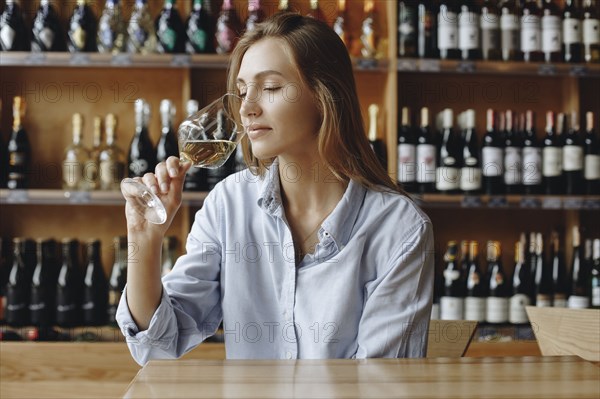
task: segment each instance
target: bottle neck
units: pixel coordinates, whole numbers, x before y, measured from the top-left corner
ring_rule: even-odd
[[[368,110],[369,114],[369,127],[368,136],[370,141],[376,141],[377,139],[377,120],[378,116],[379,108],[376,104],[371,104],[373,105],[370,105]]]

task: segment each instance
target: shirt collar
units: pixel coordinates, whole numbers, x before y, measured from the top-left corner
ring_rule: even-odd
[[[346,245],[350,237],[352,230],[366,194],[367,189],[355,181],[350,180],[342,198],[331,213],[322,224],[318,232],[320,241],[330,237],[336,244],[340,250]],[[283,209],[280,188],[280,181],[278,163],[276,158],[273,163],[269,166],[263,179],[257,204],[260,208],[268,214],[275,216],[283,216]]]

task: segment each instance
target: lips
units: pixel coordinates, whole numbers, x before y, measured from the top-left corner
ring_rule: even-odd
[[[271,131],[271,128],[265,125],[256,124],[252,124],[247,130],[248,137],[252,140],[261,137]]]

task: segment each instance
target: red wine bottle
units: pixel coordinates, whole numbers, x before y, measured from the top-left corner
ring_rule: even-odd
[[[518,194],[522,193],[522,143],[515,126],[515,115],[513,111],[508,110],[505,112],[504,149],[504,176],[505,192],[508,194]]]
[[[600,239],[594,239],[593,242],[592,255],[592,259],[590,275],[591,298],[590,300],[591,304],[591,308],[596,309],[600,309]]]
[[[418,38],[418,7],[415,1],[410,1],[400,0],[398,3],[398,57],[413,57],[417,56]]]
[[[555,128],[554,112],[548,111],[546,115],[546,135],[543,142],[543,167],[542,172],[544,183],[544,193],[550,195],[559,195],[563,193],[563,178],[562,155],[562,144]],[[558,124],[562,126],[563,123]]]
[[[582,39],[582,31],[581,16],[576,4],[576,0],[566,0],[562,15],[562,51],[564,55],[564,61],[570,63],[578,63],[582,62],[584,53]]]
[[[585,194],[590,195],[600,195],[600,144],[596,133],[594,129],[594,114],[591,112],[586,112],[586,123],[584,143],[584,178]]]
[[[458,16],[458,47],[461,53],[461,58],[464,60],[477,60],[482,58],[481,41],[480,43],[481,34],[481,30],[480,26],[481,22],[481,10],[476,1],[472,0],[463,0],[460,6]]]
[[[453,131],[453,111],[448,108],[442,111],[442,126],[440,147],[438,153],[438,165],[436,171],[436,190],[440,192],[451,194],[458,193],[460,186],[460,178],[459,176],[462,163],[459,143]]]
[[[481,9],[481,16],[480,20],[481,32],[481,46],[482,58],[485,60],[501,60],[501,41],[500,18],[498,14],[498,7],[495,0],[484,0]]]
[[[416,188],[416,138],[413,126],[412,127],[410,116],[410,108],[404,106],[401,111],[401,125],[398,134],[398,168],[397,175],[398,181],[407,192],[415,192]]]
[[[87,242],[87,263],[83,280],[83,290],[82,311],[83,321],[84,325],[91,326],[105,325],[106,321],[108,300],[108,284],[101,260],[101,244],[100,240],[94,239]]]
[[[442,59],[459,59],[461,55],[458,45],[459,45],[458,18],[458,11],[454,0],[442,0],[439,4],[437,16],[437,43],[439,51],[439,57]]]
[[[417,29],[418,33],[417,44],[417,55],[421,58],[439,58],[439,51],[437,43],[437,20],[433,2],[429,1],[420,1],[418,5],[418,12]]]
[[[462,284],[463,281],[460,266],[457,260],[458,247],[455,241],[448,242],[446,253],[444,256],[444,261],[445,265],[443,273],[443,291],[440,300],[440,318],[443,320],[462,320],[464,315],[464,288]]]
[[[426,106],[421,109],[420,126],[417,139],[416,155],[417,165],[417,174],[416,179],[419,193],[430,193],[435,191],[437,162],[437,141],[433,133],[430,128],[429,110]]]
[[[600,63],[600,17],[598,13],[596,1],[594,0],[584,0],[583,4],[582,37],[584,48],[584,58],[587,63]]]
[[[523,233],[518,241],[515,245],[515,265],[512,278],[512,294],[509,301],[509,322],[512,324],[525,324],[529,322],[525,307],[531,305],[533,298],[532,288],[533,288],[530,266],[526,261],[525,254],[525,249],[526,243],[525,234]]]
[[[543,4],[541,21],[542,43],[542,50],[545,62],[552,62],[554,63],[563,61],[562,48],[562,28],[560,12],[558,7],[553,0],[544,0]]]
[[[129,177],[143,177],[146,173],[154,171],[156,164],[156,153],[148,132],[149,105],[144,99],[139,99],[135,101],[135,132],[129,147],[128,156]]]
[[[551,261],[553,285],[553,307],[567,307],[567,276],[564,255],[560,243],[560,238],[557,231],[553,231],[551,237]]]
[[[583,143],[580,136],[578,120],[576,112],[572,112],[568,119],[567,126],[563,141],[564,143],[562,155],[563,155],[563,164],[565,187],[565,194],[570,195],[579,195],[584,193],[584,183],[583,179],[584,167],[584,154]]]
[[[537,140],[534,121],[535,121],[535,117],[533,111],[527,109],[525,116],[525,124],[523,144],[523,168],[522,172],[523,184],[523,190],[525,194],[539,194],[542,190],[542,152]]]
[[[22,11],[18,1],[12,0],[7,0],[5,3],[5,7],[3,12],[0,16],[0,49],[3,51],[29,51],[30,45],[29,33],[26,27]]]
[[[511,61],[520,59],[522,55],[521,52],[520,22],[519,11],[515,0],[504,0],[500,6],[500,26],[501,48],[501,58],[505,61]]]
[[[6,287],[6,302],[5,319],[7,324],[14,327],[26,326],[29,322],[29,311],[28,307],[30,292],[30,276],[25,259],[24,248],[24,240],[18,237],[13,239],[13,257]]]
[[[109,294],[107,314],[108,318],[108,323],[111,325],[117,325],[116,318],[116,311],[120,301],[122,293],[126,285],[127,273],[128,246],[127,237],[123,236],[119,236],[114,238],[113,242],[114,246],[114,261],[109,280]]]
[[[499,195],[504,193],[504,187],[503,166],[504,162],[503,151],[503,144],[499,133],[496,129],[495,119],[496,115],[494,109],[488,109],[486,115],[486,132],[483,139],[482,148],[482,184],[484,193],[488,195]]]
[[[74,239],[66,238],[62,240],[62,264],[58,276],[56,294],[56,324],[61,327],[73,327],[81,324],[81,310],[82,278],[79,269],[79,242]]]
[[[487,258],[488,262],[487,269],[488,295],[486,305],[486,322],[494,324],[501,324],[508,322],[509,310],[509,303],[510,287],[503,268],[501,258],[501,251],[500,242],[496,241],[488,241],[487,246],[488,254]]]
[[[158,39],[157,46],[157,51],[160,53],[185,53],[185,44],[186,38],[185,27],[178,11],[175,7],[176,0],[165,0],[163,8],[155,23],[156,27],[156,34]]]
[[[585,261],[585,255],[582,256],[581,239],[578,226],[574,226],[572,233],[572,255],[569,282],[569,287],[568,308],[575,308],[584,309],[589,307],[590,301],[589,270]],[[591,251],[591,240],[586,240],[586,246],[589,245],[589,248],[585,248],[586,252]]]
[[[544,259],[543,240],[541,233],[537,233],[536,238],[536,273],[535,277],[536,293],[536,306],[541,307],[550,307],[552,306],[554,291],[553,293],[554,284],[553,286],[552,268],[552,264]]]
[[[48,327],[53,325],[54,321],[54,305],[56,294],[55,290],[57,277],[54,262],[56,257],[54,253],[56,249],[54,240],[44,240],[38,239],[36,243],[37,262],[33,272],[31,286],[29,306],[30,320],[32,325],[43,327]]]
[[[175,131],[173,129],[173,119],[176,112],[174,104],[169,100],[165,99],[160,102],[161,130],[161,136],[157,144],[156,151],[156,161],[159,162],[166,161],[167,158],[171,156],[179,157],[179,152],[177,139]]]
[[[193,8],[186,22],[186,52],[190,54],[205,53],[215,53],[215,21],[211,6],[210,0],[194,0]]]
[[[469,261],[465,278],[465,284],[466,288],[465,293],[465,301],[464,320],[475,320],[480,322],[484,322],[486,318],[486,303],[487,291],[482,272],[479,266],[478,245],[477,241],[469,241]]]
[[[542,51],[541,11],[538,6],[537,0],[527,0],[522,9],[520,22],[521,36],[521,43],[522,59],[527,62],[538,62],[543,60],[544,58]]]
[[[480,152],[477,139],[477,134],[475,128],[475,112],[472,108],[464,112],[464,127],[462,133],[462,152],[461,157],[463,161],[460,174],[460,190],[466,194],[478,194],[481,190],[482,185],[481,174]]]

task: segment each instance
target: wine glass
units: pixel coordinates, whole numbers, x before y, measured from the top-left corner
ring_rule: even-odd
[[[222,166],[232,154],[245,132],[243,125],[234,117],[239,114],[242,98],[234,94],[227,93],[185,119],[180,125],[177,132],[178,143],[181,161],[190,161],[194,167],[209,168],[213,169]],[[154,224],[163,224],[167,219],[166,209],[158,197],[145,185],[131,178],[124,178],[121,183],[122,194],[138,213],[144,216],[147,221]]]

